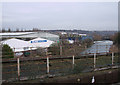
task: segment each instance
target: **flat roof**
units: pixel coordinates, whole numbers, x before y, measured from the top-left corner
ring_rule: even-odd
[[[37,32],[10,32],[12,33],[9,32],[7,33],[0,33],[0,36],[7,36],[16,35],[14,36],[19,35],[23,35],[28,34],[35,33]]]

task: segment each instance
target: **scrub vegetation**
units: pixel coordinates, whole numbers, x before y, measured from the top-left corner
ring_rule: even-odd
[[[14,58],[14,54],[11,48],[6,44],[4,46],[3,44],[2,51],[2,58]]]

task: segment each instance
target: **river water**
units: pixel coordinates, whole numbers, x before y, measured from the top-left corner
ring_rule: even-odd
[[[104,53],[109,52],[110,48],[113,43],[113,41],[109,41],[108,40],[104,41],[95,41],[93,45],[89,48],[80,54],[84,54],[82,55],[86,54],[90,54],[88,55],[95,53]]]

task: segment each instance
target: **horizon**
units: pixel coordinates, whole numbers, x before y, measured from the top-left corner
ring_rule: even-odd
[[[35,31],[55,31],[53,30],[58,31],[76,31],[74,30],[78,31],[76,30],[81,31],[79,30],[84,31],[100,31],[98,32],[102,31],[113,32],[111,31],[118,32],[118,30],[90,30],[78,29],[38,29]],[[10,32],[21,32],[23,31],[23,32],[27,31],[31,31],[34,32],[34,30],[32,29],[26,29],[20,30],[19,28],[18,31],[17,30],[17,29],[11,30],[10,28]],[[9,32],[8,29],[3,29],[6,31],[4,32]]]

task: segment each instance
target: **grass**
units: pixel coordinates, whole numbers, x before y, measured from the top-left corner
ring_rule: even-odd
[[[91,58],[83,58],[79,59],[75,59],[75,64],[73,69],[72,60],[73,59],[64,59],[54,60],[50,60],[50,74],[55,74],[55,75],[59,74],[64,75],[62,74],[66,75],[77,74],[82,73],[86,72],[85,73],[89,72],[90,69],[93,69],[93,60],[95,59]],[[21,65],[21,70],[25,70],[23,71],[21,71],[21,76],[34,76],[46,74],[46,61],[30,61],[26,62],[22,62],[20,63]],[[108,65],[112,63],[111,60],[111,56],[97,56],[96,62],[96,66],[97,68],[102,67],[108,66]],[[4,64],[3,65],[3,72],[8,72],[9,70],[13,71],[11,70],[16,70],[17,73],[17,67],[16,63],[6,63]],[[8,75],[9,77],[13,76],[14,78],[14,75],[16,76],[17,74],[12,74],[13,73],[9,74],[5,74],[2,76],[8,79]],[[115,56],[114,59],[114,63],[117,64],[118,62],[118,56]],[[15,66],[10,67],[11,64]],[[5,67],[6,66],[8,67]]]
[[[89,77],[87,76],[92,77],[94,75],[95,76],[96,75],[100,75],[111,72],[112,70],[112,72],[117,71],[119,70],[117,69],[111,69],[107,70],[99,71],[93,72],[95,71],[91,72],[83,73],[74,74],[63,76],[57,76],[52,78],[38,79],[31,80],[23,81],[15,81],[18,83],[41,83],[42,80],[42,83],[54,83],[52,82],[57,83],[58,80],[62,80],[75,79],[77,82],[77,79],[82,79],[80,78]],[[62,82],[61,81],[61,83],[62,83]]]

